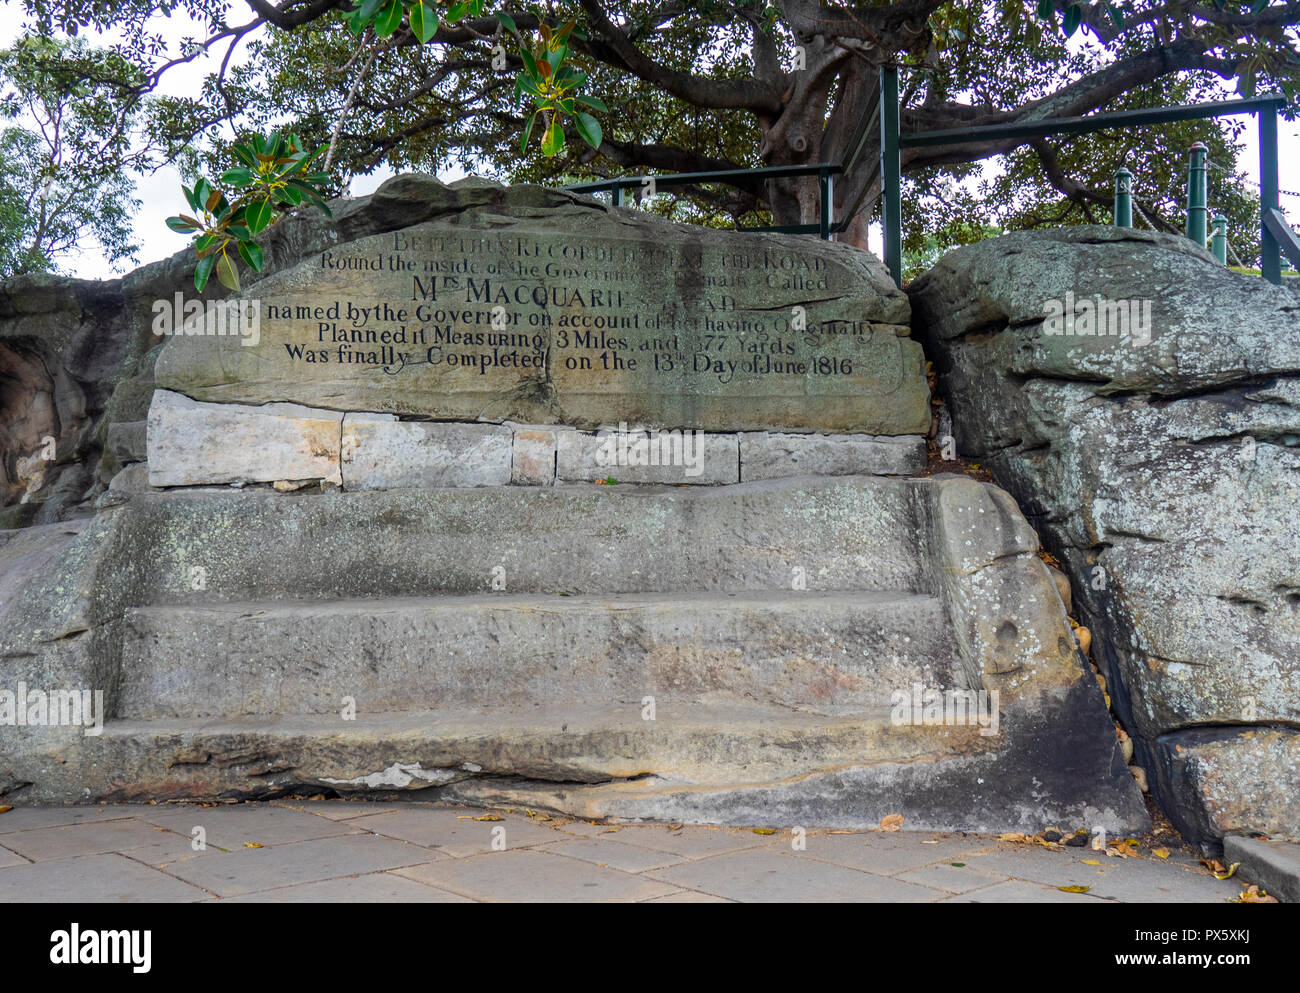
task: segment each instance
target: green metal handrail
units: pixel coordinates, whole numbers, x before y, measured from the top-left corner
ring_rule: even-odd
[[[653,183],[655,189],[697,185],[709,182],[736,182],[740,180],[757,180],[816,175],[819,179],[819,222],[815,224],[751,227],[738,230],[804,234],[817,233],[824,240],[829,240],[833,234],[843,230],[843,225],[833,221],[833,176],[843,173],[844,165],[837,163],[818,163],[809,165],[764,167],[751,169],[735,169],[661,175],[648,175],[620,177],[568,185],[562,189],[577,193],[611,192],[612,206],[622,206],[624,189],[643,188]]]
[[[883,224],[885,262],[896,282],[901,285],[901,253],[902,231],[898,183],[890,179],[903,147],[930,147],[1038,137],[1067,133],[1085,133],[1107,129],[1247,113],[1258,115],[1261,183],[1261,275],[1275,285],[1281,282],[1281,242],[1274,230],[1278,223],[1285,228],[1285,220],[1268,222],[1272,212],[1281,218],[1279,196],[1277,119],[1279,110],[1289,102],[1283,94],[1273,93],[1251,98],[1168,107],[1103,113],[1078,117],[1017,122],[921,132],[903,132],[898,123],[898,66],[880,67],[881,125]],[[1206,206],[1203,198],[1198,206],[1189,201],[1188,234],[1190,238],[1199,233],[1202,246],[1206,236]],[[1117,213],[1131,203],[1131,188],[1122,195],[1117,184],[1115,200]]]

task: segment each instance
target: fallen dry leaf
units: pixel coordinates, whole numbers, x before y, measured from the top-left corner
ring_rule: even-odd
[[[1091,888],[1090,886],[1080,885],[1058,886],[1057,888],[1059,891],[1071,893],[1087,893]]]
[[[1098,860],[1093,860],[1089,859],[1087,860],[1082,860],[1082,864],[1097,866],[1101,864]]]
[[[1259,889],[1258,885],[1252,884],[1245,889],[1233,902],[1248,903],[1278,903],[1279,901],[1274,897]]]
[[[1219,873],[1213,873],[1219,879],[1227,879],[1233,876],[1241,863],[1239,862],[1235,862],[1221,874]]]
[[[895,832],[900,830],[904,822],[904,816],[901,814],[892,814],[884,817],[880,823],[879,829],[888,832]]]
[[[462,815],[458,815],[457,819],[470,819],[476,821],[501,821],[503,818],[494,814],[485,814],[480,816]]]
[[[1169,859],[1170,853],[1166,848],[1159,848],[1152,851],[1153,855],[1161,859]]]
[[[12,810],[14,807],[7,805],[0,805],[0,814],[6,813]]]
[[[776,830],[769,828],[752,828],[753,833],[760,835],[773,835]]]
[[[1030,836],[1020,833],[1004,833],[997,836],[997,840],[1007,842],[1026,842],[1031,840]]]
[[[264,847],[264,845],[260,843],[254,842],[245,842],[244,847],[252,849],[259,849]]]

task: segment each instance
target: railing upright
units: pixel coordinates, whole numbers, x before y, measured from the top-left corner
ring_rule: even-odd
[[[1281,256],[1279,242],[1267,224],[1268,213],[1280,209],[1279,193],[1277,103],[1260,108],[1258,120],[1260,157],[1261,251],[1261,273],[1263,278],[1274,284],[1281,284]]]
[[[885,263],[896,285],[901,285],[901,252],[902,230],[901,207],[901,155],[900,114],[898,84],[898,68],[894,66],[881,66],[879,70],[881,174],[882,229]]]

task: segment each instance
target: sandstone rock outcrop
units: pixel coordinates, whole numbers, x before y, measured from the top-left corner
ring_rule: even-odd
[[[961,452],[989,468],[1070,570],[1076,607],[1094,636],[1092,659],[1101,667],[1119,717],[1136,738],[1137,754],[1162,804],[1188,839],[1213,845],[1228,831],[1300,834],[1300,291],[1229,271],[1185,239],[1111,228],[1072,228],[1056,231],[1010,234],[953,252],[910,286],[915,330],[934,360]]]

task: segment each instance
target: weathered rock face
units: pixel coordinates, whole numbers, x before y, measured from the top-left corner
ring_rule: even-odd
[[[1137,737],[1138,754],[1164,807],[1188,838],[1212,843],[1227,832],[1255,829],[1286,835],[1300,830],[1300,292],[1227,271],[1184,239],[1107,227],[1008,235],[954,252],[909,287],[917,330],[935,359],[961,451],[987,465],[1069,567],[1076,602],[1094,636],[1094,659],[1103,666],[1117,712]],[[1074,327],[1056,319],[1072,309]]]
[[[168,341],[155,369],[158,385],[198,400],[258,404],[286,400],[318,408],[379,412],[442,420],[559,423],[586,429],[621,422],[657,427],[728,431],[776,429],[900,435],[926,433],[930,416],[920,347],[908,338],[908,303],[873,256],[847,246],[786,236],[735,233],[677,224],[554,190],[465,181],[448,188],[426,177],[407,176],[391,181],[376,194],[422,201],[431,220],[415,217],[398,232],[337,240],[298,265],[257,281],[246,292],[232,330],[198,319]]]
[[[98,459],[103,449],[106,412],[117,385],[130,376],[143,345],[118,324],[125,300],[122,281],[103,283],[47,276],[13,278],[0,286],[0,508],[0,527],[53,520],[95,495]]]

